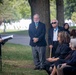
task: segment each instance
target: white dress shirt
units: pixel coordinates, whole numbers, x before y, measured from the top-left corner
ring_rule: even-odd
[[[57,41],[58,31],[58,27],[56,28],[54,28],[53,33],[53,41]]]

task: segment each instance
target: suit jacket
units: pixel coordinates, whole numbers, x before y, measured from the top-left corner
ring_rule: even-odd
[[[66,61],[67,65],[70,65],[76,67],[76,51],[75,49],[70,58],[70,59]]]
[[[30,45],[33,46],[46,46],[46,42],[45,37],[46,31],[45,24],[44,24],[40,22],[38,24],[38,28],[36,30],[35,23],[34,22],[30,24],[29,29],[30,42]],[[34,43],[33,40],[34,36],[35,37],[39,39],[37,43]]]
[[[54,28],[52,27],[51,27],[48,32],[48,43],[49,45],[53,45],[53,32]],[[58,32],[63,31],[63,28],[59,26],[58,27]]]

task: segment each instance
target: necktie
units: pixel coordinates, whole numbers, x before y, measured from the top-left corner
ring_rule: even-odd
[[[38,28],[38,22],[36,22],[35,25],[36,28]]]

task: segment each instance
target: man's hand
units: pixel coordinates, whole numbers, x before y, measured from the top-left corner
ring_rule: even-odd
[[[52,49],[53,47],[53,45],[49,45],[49,48]]]
[[[0,39],[0,42],[2,42],[2,39]]]
[[[38,42],[38,38],[33,38],[33,42],[35,43]]]

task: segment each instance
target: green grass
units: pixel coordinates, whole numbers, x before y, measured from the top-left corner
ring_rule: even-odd
[[[28,35],[28,30],[23,30],[21,31],[10,31],[4,32],[0,32],[0,34],[12,34],[23,35]]]
[[[3,59],[7,59],[12,60],[10,59],[15,60],[32,60],[31,54],[32,52],[31,53],[31,48],[28,46],[19,45],[11,44],[6,44],[3,48],[3,52],[2,50],[3,54],[3,57],[2,55]]]
[[[44,71],[33,70],[34,66],[33,62],[32,53],[31,47],[27,46],[20,45],[7,43],[2,47],[2,73],[0,75],[46,75],[48,74]]]

